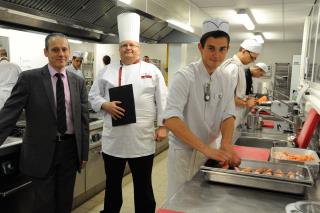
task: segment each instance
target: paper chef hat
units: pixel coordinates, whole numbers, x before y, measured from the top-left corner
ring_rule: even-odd
[[[229,23],[226,21],[222,19],[216,18],[212,19],[206,20],[203,22],[202,29],[202,35],[204,35],[206,33],[213,31],[222,31],[228,34],[229,32]]]
[[[256,66],[260,68],[265,72],[267,72],[265,73],[269,72],[268,67],[265,63],[260,63],[262,62],[256,64]]]
[[[140,17],[138,14],[134,13],[123,13],[119,15],[118,14],[117,20],[118,24],[119,38],[119,43],[129,40],[135,41],[139,43],[140,25]]]
[[[75,57],[83,58],[83,53],[79,51],[73,51],[72,56]]]
[[[245,40],[239,45],[243,48],[251,52],[258,54],[260,54],[262,50],[262,44],[256,41],[258,40],[255,39],[247,39]]]

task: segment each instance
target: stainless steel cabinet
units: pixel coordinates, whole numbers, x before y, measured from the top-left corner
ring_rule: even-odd
[[[90,145],[89,156],[87,164],[85,168],[81,172],[77,174],[76,179],[74,191],[74,196],[73,205],[74,207],[78,206],[86,201],[105,188],[105,181],[106,179],[104,169],[104,164],[103,159],[101,153],[101,143],[97,142]]]
[[[75,185],[74,190],[74,197],[76,197],[84,193],[85,191],[85,183],[86,185],[85,180],[86,182],[85,175],[86,172],[84,168],[81,172],[82,173],[77,173]]]
[[[104,168],[104,164],[103,159],[101,153],[101,146],[100,146],[90,149],[89,154],[89,159],[86,168],[86,190],[89,190],[99,184],[105,182],[106,178]]]
[[[80,174],[77,174],[74,193],[74,201],[73,203],[74,207],[81,205],[83,203],[105,188],[105,182],[106,178],[105,174],[103,158],[101,152],[101,141],[100,143],[101,136],[101,132],[92,130],[90,135],[90,139],[91,145],[90,143],[89,158],[87,164]],[[158,154],[168,147],[168,139],[156,143],[156,155]],[[126,166],[124,174],[126,174],[130,172],[129,166],[127,164]]]
[[[288,100],[289,98],[290,92],[291,72],[291,68],[290,63],[275,63],[275,67],[274,84],[274,98],[277,99],[284,100]]]

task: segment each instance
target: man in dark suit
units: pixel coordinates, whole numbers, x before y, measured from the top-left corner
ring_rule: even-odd
[[[26,120],[26,127],[21,149],[20,162],[20,168],[22,173],[32,178],[34,202],[32,212],[51,213],[67,213],[71,212],[76,171],[81,169],[85,164],[88,158],[89,135],[87,99],[87,94],[84,80],[78,76],[65,70],[65,66],[70,54],[70,50],[67,38],[62,34],[51,34],[46,37],[44,53],[50,63],[41,68],[26,71],[21,73],[17,82],[13,89],[11,94],[0,113],[0,146],[8,136],[15,125],[23,109],[25,110]]]

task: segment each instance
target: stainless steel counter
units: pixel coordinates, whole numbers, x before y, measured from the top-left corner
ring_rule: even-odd
[[[0,151],[5,148],[18,145],[22,143],[22,138],[18,137],[10,137],[10,135],[0,147]],[[103,120],[98,119],[98,120],[89,123],[89,130],[92,131],[98,129],[102,129],[103,124]]]
[[[208,182],[204,180],[202,173],[198,172],[193,179],[182,186],[175,195],[174,195],[163,204],[162,208],[179,211],[182,211],[186,213],[210,213],[214,212],[225,213],[235,212],[252,213],[258,212],[261,213],[281,213],[281,212],[285,213],[285,205],[301,200],[313,200],[320,201],[320,181],[318,177],[315,186],[309,189],[304,196],[300,196],[289,194],[269,191],[237,186]]]
[[[22,143],[22,138],[12,137],[8,137],[5,141],[0,147],[0,149],[1,149],[11,146],[17,145]]]
[[[8,137],[5,141],[0,147],[0,157],[6,156],[10,154],[19,152],[21,144],[22,144],[22,138],[14,137]]]
[[[99,119],[95,120],[89,123],[89,130],[91,131],[97,129],[102,129],[103,127],[103,121],[102,119]]]

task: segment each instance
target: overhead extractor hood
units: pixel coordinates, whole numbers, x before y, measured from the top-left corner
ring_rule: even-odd
[[[141,41],[149,43],[157,43],[162,41],[166,41],[174,35],[180,35],[177,30],[169,26],[168,23],[137,9],[126,7],[122,7],[116,4],[116,1],[110,0],[25,0],[0,0],[0,25],[10,27],[28,30],[32,30],[49,33],[50,32],[60,32],[72,37],[104,43],[118,43],[117,30],[117,15],[121,13],[131,11],[136,12],[141,15],[140,31]]]

